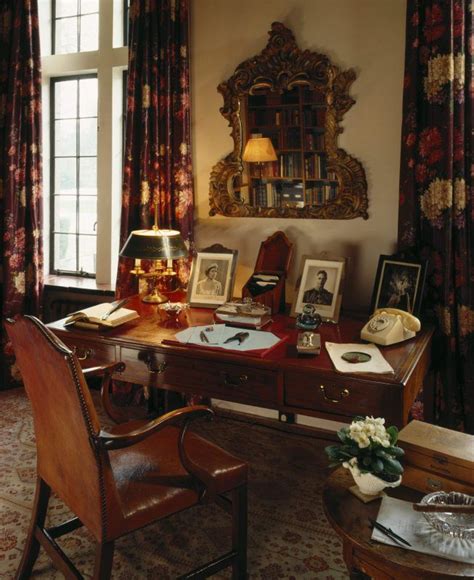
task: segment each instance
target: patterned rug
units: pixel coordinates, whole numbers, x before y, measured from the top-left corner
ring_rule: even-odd
[[[285,579],[340,579],[348,577],[343,561],[341,543],[325,518],[321,503],[322,486],[327,473],[327,461],[323,450],[327,442],[228,418],[217,418],[213,422],[201,424],[197,430],[209,439],[249,462],[249,521],[248,566],[249,578],[270,580]],[[174,578],[217,556],[230,548],[230,517],[215,506],[199,506],[117,540],[114,558],[113,578],[126,580],[145,579],[164,580]],[[0,393],[0,579],[13,578],[21,556],[33,501],[35,478],[35,445],[30,406],[22,388]],[[86,578],[90,578],[94,561],[94,544],[90,535],[84,527],[58,540],[62,547]],[[34,569],[33,578],[53,580],[62,578],[42,549]],[[53,525],[71,517],[67,507],[58,498],[52,498],[48,525]],[[230,578],[230,571],[224,571],[215,578]]]

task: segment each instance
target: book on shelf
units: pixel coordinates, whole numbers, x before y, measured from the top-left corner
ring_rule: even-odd
[[[136,311],[121,307],[111,313],[111,311],[114,307],[114,303],[101,303],[73,313],[65,320],[64,326],[71,326],[88,329],[113,328],[140,317]]]

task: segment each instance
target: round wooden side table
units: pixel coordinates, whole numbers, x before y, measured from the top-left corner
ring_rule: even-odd
[[[323,507],[328,520],[343,541],[343,556],[351,578],[361,578],[361,572],[380,580],[396,579],[411,580],[467,577],[474,578],[474,566],[379,543],[371,540],[372,533],[369,518],[376,520],[380,505],[380,499],[365,504],[348,491],[354,483],[352,476],[345,468],[339,468],[328,477],[323,490]],[[414,490],[402,487],[387,490],[387,495],[410,501],[418,501],[423,494]]]

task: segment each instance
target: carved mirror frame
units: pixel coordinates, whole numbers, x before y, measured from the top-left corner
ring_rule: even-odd
[[[298,48],[293,33],[281,23],[273,22],[267,46],[261,53],[241,63],[230,78],[218,86],[218,91],[223,95],[224,106],[219,110],[229,124],[234,145],[233,151],[213,167],[210,178],[210,216],[218,214],[231,217],[271,217],[337,219],[368,218],[367,184],[364,170],[360,162],[337,146],[337,137],[343,130],[339,125],[344,115],[355,102],[349,95],[349,89],[356,77],[354,69],[342,71],[330,62],[327,56],[307,50],[302,51]],[[236,198],[234,194],[234,183],[241,178],[244,168],[242,163],[243,137],[243,125],[241,115],[241,101],[255,90],[267,89],[271,91],[280,92],[293,89],[299,84],[324,93],[326,105],[325,136],[325,147],[327,158],[327,169],[335,172],[339,184],[337,198],[322,205],[300,208],[252,206]]]

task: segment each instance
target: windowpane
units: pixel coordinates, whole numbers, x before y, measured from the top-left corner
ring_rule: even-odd
[[[79,123],[80,125],[80,155],[96,155],[97,147],[97,118],[87,118],[85,119],[80,119]]]
[[[87,15],[81,17],[80,31],[80,51],[93,51],[98,49],[98,25],[99,17],[97,13],[95,14]]]
[[[97,161],[96,157],[88,158],[83,157],[80,158],[79,181],[79,191],[80,195],[97,195]]]
[[[55,16],[57,18],[76,15],[78,12],[78,0],[56,0],[56,12]]]
[[[79,233],[84,234],[95,234],[95,225],[97,221],[97,200],[96,196],[81,196],[79,199]]]
[[[55,53],[60,54],[73,53],[78,51],[78,19],[75,17],[56,20],[55,29],[56,33],[55,38]]]
[[[61,233],[76,233],[76,196],[67,195],[65,196],[55,196],[55,223],[54,227],[56,232]]]
[[[70,157],[68,158],[59,158],[55,160],[55,179],[54,194],[76,194],[76,157]]]
[[[53,270],[93,275],[95,271],[95,257],[97,210],[97,76],[76,77],[72,78],[54,80],[52,85],[55,97],[54,116],[67,117],[54,120],[52,140],[54,144],[54,152],[52,172],[53,192],[52,202],[53,208],[54,241],[53,246]],[[84,254],[84,259],[79,260],[76,251],[79,245]],[[79,241],[84,236],[88,241]]]
[[[55,119],[68,118],[76,118],[77,114],[77,80],[71,80],[69,81],[61,81],[55,83]]]
[[[54,234],[54,254],[55,258],[54,263],[54,267],[56,270],[77,271],[76,260],[76,235],[70,234]]]
[[[92,274],[95,274],[96,270],[96,236],[79,236],[79,271],[81,271]]]
[[[86,14],[94,12],[98,12],[99,8],[99,1],[97,0],[81,0],[81,14]]]
[[[54,140],[55,146],[55,156],[72,156],[76,155],[76,130],[77,120],[60,120],[55,122],[55,136]]]
[[[98,85],[97,78],[86,78],[79,81],[80,100],[79,113],[79,117],[97,117],[98,98],[97,85]]]

